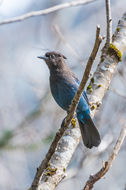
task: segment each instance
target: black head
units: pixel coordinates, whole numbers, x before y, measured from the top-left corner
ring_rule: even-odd
[[[48,52],[44,55],[46,56],[40,56],[37,58],[43,59],[45,61],[48,66],[50,70],[53,69],[59,69],[63,67],[64,63],[64,59],[66,59],[66,57],[60,53],[58,52],[53,52],[55,51],[51,52]]]

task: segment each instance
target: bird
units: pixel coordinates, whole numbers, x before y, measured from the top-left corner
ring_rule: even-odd
[[[69,113],[69,108],[74,97],[77,91],[80,84],[79,80],[70,69],[66,63],[66,59],[67,59],[64,55],[59,52],[52,51],[50,52],[46,52],[44,56],[39,56],[37,57],[43,60],[44,60],[48,67],[50,72],[50,76],[49,78],[50,82],[50,86],[51,92],[53,97],[57,103],[61,108]],[[90,115],[90,109],[89,105],[88,98],[85,91],[84,90],[80,98],[78,105],[76,109],[76,114],[80,129],[83,142],[86,147],[90,149],[93,147],[97,147],[100,143],[101,142],[100,135],[95,125],[92,120],[92,119]]]

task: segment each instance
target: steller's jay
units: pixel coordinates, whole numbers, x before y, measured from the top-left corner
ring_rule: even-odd
[[[37,58],[43,59],[46,63],[50,71],[50,86],[53,97],[60,107],[68,112],[72,101],[79,86],[80,82],[78,79],[72,72],[68,67],[65,62],[66,57],[60,53],[54,52],[47,52],[44,57],[41,56]],[[85,91],[83,91],[78,105],[76,111],[77,117],[79,124],[82,137],[85,146],[89,148],[92,148],[93,146],[97,147],[100,143],[101,142],[99,133],[92,120],[90,116],[90,110],[88,102],[88,99]]]

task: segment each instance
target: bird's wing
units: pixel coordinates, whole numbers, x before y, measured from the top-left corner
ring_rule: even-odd
[[[89,106],[89,101],[86,93],[85,90],[84,90],[82,94],[83,95],[85,99]],[[72,73],[72,75],[78,85],[80,85],[80,82],[78,78]]]

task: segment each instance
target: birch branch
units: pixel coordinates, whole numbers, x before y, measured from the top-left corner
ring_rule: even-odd
[[[122,145],[126,135],[126,125],[121,131],[117,141],[110,156],[109,157],[108,161],[104,162],[103,163],[103,167],[95,174],[90,176],[88,181],[87,181],[85,186],[83,190],[91,190],[96,182],[99,180],[105,175],[112,165],[112,164],[116,157]]]
[[[74,100],[73,98],[72,102],[70,106],[69,113],[66,118],[65,120],[64,127],[65,128],[67,128],[70,123],[72,118],[73,118],[74,113],[76,109],[82,93],[83,91],[89,76],[91,69],[92,66],[94,61],[100,45],[102,40],[102,37],[100,35],[100,26],[97,26],[96,34],[96,38],[94,46],[91,54],[89,58],[84,72],[83,77],[79,86],[76,94],[75,95]]]
[[[122,94],[121,92],[116,89],[110,89],[111,91],[115,93],[121,97],[126,99],[126,95]]]
[[[22,21],[31,17],[33,17],[45,15],[58,11],[63,9],[72,7],[77,6],[88,4],[93,2],[97,0],[77,0],[79,1],[75,0],[77,1],[68,2],[57,5],[43,10],[37,11],[33,11],[22,15],[17,17],[9,18],[11,19],[6,19],[0,22],[0,25],[8,24],[16,22]]]
[[[117,29],[114,35],[113,36],[113,40],[112,45],[114,46],[109,47],[107,51],[104,51],[107,53],[102,52],[101,59],[96,71],[93,76],[93,78],[90,83],[90,88],[87,90],[91,106],[91,112],[92,118],[101,104],[102,99],[108,88],[112,77],[116,69],[118,63],[121,59],[121,57],[123,53],[126,48],[126,13],[125,13],[120,20],[118,24]],[[73,128],[72,125],[70,128],[66,130],[64,134],[56,146],[54,154],[53,153],[54,149],[50,155],[50,159],[46,157],[46,161],[43,165],[43,161],[37,171],[38,176],[36,176],[30,189],[39,190],[44,190],[48,189],[53,190],[58,184],[65,176],[65,170],[68,165],[73,154],[79,142],[80,138],[80,132],[78,127]],[[45,163],[49,166],[43,171],[45,167]]]
[[[102,99],[108,88],[112,77],[116,69],[118,63],[121,59],[121,57],[123,53],[126,48],[126,13],[124,13],[118,24],[117,29],[114,35],[113,36],[113,43],[112,41],[113,46],[108,48],[108,51],[104,51],[107,53],[102,52],[101,59],[96,71],[93,76],[93,80],[91,80],[90,85],[91,88],[88,88],[87,93],[88,91],[88,96],[90,101],[91,107],[91,112],[92,118],[101,104]],[[48,167],[41,174],[38,179],[36,178],[33,180],[37,180],[38,187],[36,187],[37,190],[41,190],[40,189],[44,190],[48,189],[53,190],[58,184],[65,176],[65,170],[69,163],[73,153],[75,150],[79,142],[80,138],[80,134],[79,129],[78,127],[74,128],[70,127],[72,128],[67,129],[62,137],[58,143],[57,148],[56,146],[55,152],[48,163]],[[38,170],[40,173],[42,165],[42,163]],[[32,186],[32,189],[35,189],[34,186]],[[33,181],[33,185],[36,184]]]
[[[104,96],[104,95],[108,89],[113,75],[115,73],[118,62],[122,60],[121,59],[125,49],[126,49],[126,11],[120,20],[119,20],[117,28],[113,36],[112,41],[113,39],[112,44],[107,50],[107,52],[104,47],[103,49],[100,62],[93,76],[93,80],[90,81],[90,89],[88,90],[87,91],[88,96],[92,111],[91,112],[92,118],[101,104]],[[91,88],[91,92],[90,90]]]
[[[60,128],[55,137],[45,158],[37,170],[36,174],[31,187],[30,190],[40,190],[40,189],[44,190],[48,189],[53,190],[58,184],[65,176],[65,171],[67,166],[70,161],[75,148],[78,144],[80,139],[80,132],[78,127],[74,128],[71,126],[69,129],[68,126],[70,125],[71,119],[72,119],[78,103],[85,86],[86,83],[88,79],[90,72],[92,66],[98,50],[101,42],[102,41],[102,37],[100,35],[100,28],[101,27],[97,26],[96,34],[96,38],[95,42],[94,47],[90,56],[81,82],[77,92],[75,95],[70,107],[69,113],[66,118],[64,124],[64,126]]]
[[[106,34],[107,32],[106,39],[106,47],[108,47],[111,42],[112,32],[112,22],[111,11],[110,0],[105,0],[106,6],[106,19],[107,25],[106,24],[107,28]]]

